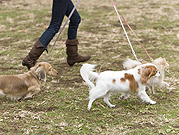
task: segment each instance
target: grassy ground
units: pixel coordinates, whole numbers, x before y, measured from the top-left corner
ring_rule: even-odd
[[[152,58],[165,57],[170,65],[170,73],[166,73],[165,81],[169,83],[171,87],[163,88],[155,88],[156,94],[150,95],[151,99],[157,101],[156,105],[143,104],[137,96],[133,95],[128,99],[122,102],[118,99],[120,95],[112,96],[111,102],[117,106],[111,109],[103,102],[103,98],[95,101],[90,112],[87,111],[88,98],[88,88],[80,76],[79,71],[81,64],[70,67],[66,64],[65,42],[67,31],[67,27],[60,37],[48,61],[61,73],[56,77],[52,78],[48,76],[47,83],[42,83],[41,92],[35,96],[32,100],[20,101],[12,101],[0,96],[0,134],[88,134],[114,135],[118,134],[125,135],[123,134],[162,135],[168,134],[175,135],[179,133],[179,90],[178,85],[179,79],[179,56],[179,32],[179,2],[175,0],[152,0],[148,1],[144,0],[128,0],[122,1],[118,0],[114,0],[119,10],[124,16],[148,51]],[[51,8],[52,0],[0,0],[0,74],[18,74],[27,72],[26,68],[21,66],[21,61],[27,54],[36,40],[48,26],[51,15]],[[92,57],[89,63],[101,65],[101,71],[108,70],[122,70],[122,61],[127,57],[134,59],[127,41],[111,3],[110,0],[82,0],[78,6],[78,10],[82,18],[78,33],[78,38],[80,42],[79,51],[82,54],[91,54]],[[136,39],[126,26],[129,36],[139,59],[150,61],[146,54],[138,43]],[[48,56],[45,52],[38,61],[46,61]],[[48,48],[53,44],[54,38]]]

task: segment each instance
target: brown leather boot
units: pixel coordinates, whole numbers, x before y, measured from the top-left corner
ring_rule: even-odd
[[[42,44],[39,40],[37,40],[33,47],[27,56],[23,59],[22,64],[22,65],[27,67],[28,69],[29,71],[30,69],[30,68],[34,66],[36,64],[37,60],[43,52],[45,50]]]
[[[77,45],[79,44],[78,39],[70,40],[67,39],[66,42],[66,48],[67,46],[66,50],[67,58],[67,63],[71,66],[72,66],[76,63],[84,62],[89,60],[91,57],[90,55],[84,56],[79,55],[78,52],[78,47]]]

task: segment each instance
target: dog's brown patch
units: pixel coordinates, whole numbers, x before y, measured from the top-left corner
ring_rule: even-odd
[[[121,78],[120,81],[122,82],[126,82],[126,79],[125,78]]]
[[[117,81],[114,79],[111,81],[114,83]]]
[[[129,87],[132,92],[138,92],[138,88],[139,88],[138,84],[135,80],[133,75],[125,73],[125,80],[126,78],[129,82]]]
[[[138,74],[140,75],[141,74],[141,70],[139,68],[138,70]]]
[[[143,61],[142,64],[144,64],[149,63],[147,61]]]

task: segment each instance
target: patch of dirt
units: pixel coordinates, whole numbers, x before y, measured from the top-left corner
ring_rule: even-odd
[[[11,1],[9,0],[0,0],[0,4],[2,4],[4,2]]]
[[[50,112],[56,110],[58,110],[58,107],[54,107],[53,105],[53,107],[49,106],[41,106],[35,107],[37,106],[33,107],[35,106],[26,106],[26,110],[32,112]]]

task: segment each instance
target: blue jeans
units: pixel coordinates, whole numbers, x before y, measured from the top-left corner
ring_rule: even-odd
[[[58,33],[58,32],[60,28],[65,15],[68,17],[69,16],[71,12],[74,7],[74,6],[71,0],[53,0],[52,15],[51,21],[49,26],[46,30],[41,36],[39,39],[39,40],[45,48],[46,48],[51,40],[52,40],[56,33]],[[76,9],[70,19],[69,27],[68,28],[68,39],[71,40],[76,39],[77,35],[77,31],[79,24],[81,20],[80,16],[77,11]]]

